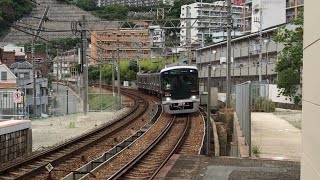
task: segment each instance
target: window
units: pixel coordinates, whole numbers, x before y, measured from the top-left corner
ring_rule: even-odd
[[[6,81],[7,79],[7,72],[3,71],[2,73],[1,71],[1,79],[2,81]]]

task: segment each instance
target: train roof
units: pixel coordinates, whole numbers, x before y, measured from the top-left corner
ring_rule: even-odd
[[[197,70],[197,67],[193,66],[175,66],[171,67],[165,68],[160,71],[160,73],[171,70],[176,69],[192,69]]]

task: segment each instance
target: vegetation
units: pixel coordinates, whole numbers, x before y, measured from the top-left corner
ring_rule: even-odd
[[[252,142],[252,149],[251,150],[254,155],[258,157],[260,155],[262,146],[262,140],[260,139],[258,140],[256,140]]]
[[[76,47],[77,47],[77,44],[80,43],[80,38],[62,38],[58,39],[52,40],[48,42],[40,41],[38,41],[34,44],[38,44],[35,47],[35,52],[38,53],[45,53],[47,49],[49,56],[54,57],[57,55],[57,50],[59,47],[60,51],[67,51]],[[17,44],[23,46],[24,46],[26,50],[31,50],[31,42],[23,44]]]
[[[110,65],[104,64],[106,65],[96,66],[89,66],[88,73],[88,79],[91,81],[95,81],[99,80],[100,76],[100,67],[101,69],[102,80],[104,83],[111,84],[112,82],[112,66]],[[136,60],[131,60],[129,61],[125,60],[121,60],[120,63],[120,78],[121,82],[126,81],[135,81],[136,79],[136,75],[139,70],[139,68]],[[170,63],[174,62],[174,59],[166,59],[168,60],[160,59],[152,61],[149,59],[144,59],[139,61],[141,71],[158,71],[164,67],[165,63]],[[115,76],[115,80],[117,80],[116,74]],[[116,70],[113,71],[116,73]]]
[[[76,126],[75,122],[70,122],[68,126],[68,128],[76,128]]]
[[[290,30],[285,28],[279,28],[277,35],[273,38],[277,42],[284,43],[285,47],[279,55],[275,70],[279,75],[277,85],[280,90],[280,94],[287,96],[297,104],[301,102],[302,95],[296,91],[303,85],[300,79],[302,67],[303,65],[302,61],[303,55],[303,12],[300,10],[297,20],[293,20],[290,24],[298,26],[294,30]]]
[[[275,104],[271,101],[273,100],[266,99],[261,97],[257,97],[253,99],[252,110],[252,111],[257,112],[275,112]]]
[[[20,19],[23,15],[28,14],[30,13],[33,7],[34,6],[30,0],[1,0],[0,3],[0,37],[4,36],[7,33],[10,26],[13,22]]]
[[[100,97],[100,94],[99,94],[92,89],[90,87],[88,96],[89,98],[89,104],[90,110],[96,111],[100,111],[100,107],[103,111],[104,110],[111,108],[115,103],[115,100],[112,94],[102,94]]]

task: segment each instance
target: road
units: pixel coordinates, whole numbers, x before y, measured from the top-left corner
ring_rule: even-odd
[[[55,97],[56,95],[57,99],[57,106],[56,106],[54,111],[54,115],[60,115],[71,114],[81,112],[81,103],[79,98],[77,94],[76,94],[71,90],[67,88],[68,87],[62,85],[58,85],[58,93],[56,93],[57,88],[57,84],[53,84],[53,92]],[[68,91],[68,97],[67,94],[67,89]],[[68,107],[67,105],[68,103]]]

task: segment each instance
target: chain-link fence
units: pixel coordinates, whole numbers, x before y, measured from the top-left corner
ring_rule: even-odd
[[[88,96],[89,107],[89,111],[111,111],[115,110],[117,103],[117,98],[115,95],[114,97],[112,93],[89,93]]]

